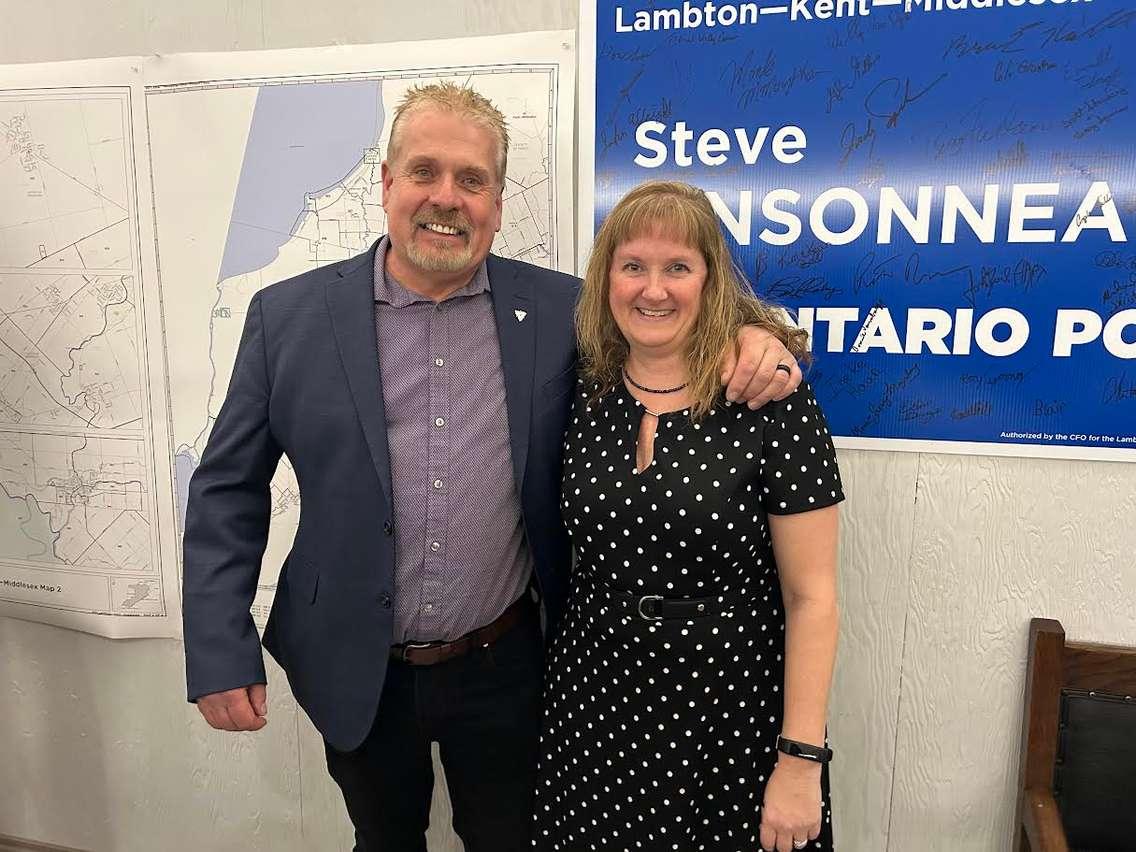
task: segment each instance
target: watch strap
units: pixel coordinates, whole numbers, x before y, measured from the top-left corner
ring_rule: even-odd
[[[823,764],[827,764],[832,760],[833,752],[830,748],[805,743],[779,736],[777,742],[777,749],[785,754]]]

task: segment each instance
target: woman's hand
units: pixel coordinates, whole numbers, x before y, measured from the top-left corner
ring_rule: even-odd
[[[759,838],[762,849],[768,852],[788,852],[805,848],[807,842],[818,838],[821,826],[821,791],[820,787],[821,765],[797,757],[781,755],[765,787]]]

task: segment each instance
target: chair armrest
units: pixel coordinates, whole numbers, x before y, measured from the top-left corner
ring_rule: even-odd
[[[1025,790],[1023,796],[1022,823],[1032,852],[1070,852],[1057,805],[1049,790]]]

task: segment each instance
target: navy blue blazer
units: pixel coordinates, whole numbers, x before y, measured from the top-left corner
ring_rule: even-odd
[[[394,537],[390,466],[374,316],[373,247],[367,253],[267,287],[251,299],[227,395],[189,489],[184,539],[183,619],[189,698],[266,681],[262,653],[249,609],[257,584],[270,518],[270,481],[283,452],[291,460],[301,490],[301,516],[295,541],[282,570],[263,645],[284,668],[295,697],[330,744],[344,751],[361,744],[374,721],[392,642]],[[570,548],[559,510],[563,441],[575,379],[577,352],[572,318],[579,282],[571,276],[490,255],[487,264],[503,366],[513,467],[525,526],[551,633],[566,604]],[[518,323],[514,310],[528,312]]]

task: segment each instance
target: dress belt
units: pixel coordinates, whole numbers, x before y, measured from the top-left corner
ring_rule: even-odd
[[[527,591],[493,621],[454,640],[445,642],[407,643],[391,645],[390,656],[394,660],[414,666],[431,666],[451,660],[464,655],[475,647],[486,646],[496,641],[521,620],[526,607],[531,605]]]
[[[722,614],[745,602],[747,598],[737,594],[715,595],[700,597],[670,597],[649,594],[645,595],[614,588],[593,577],[591,579],[596,588],[611,599],[617,606],[648,621],[658,621],[666,619],[691,619]]]

